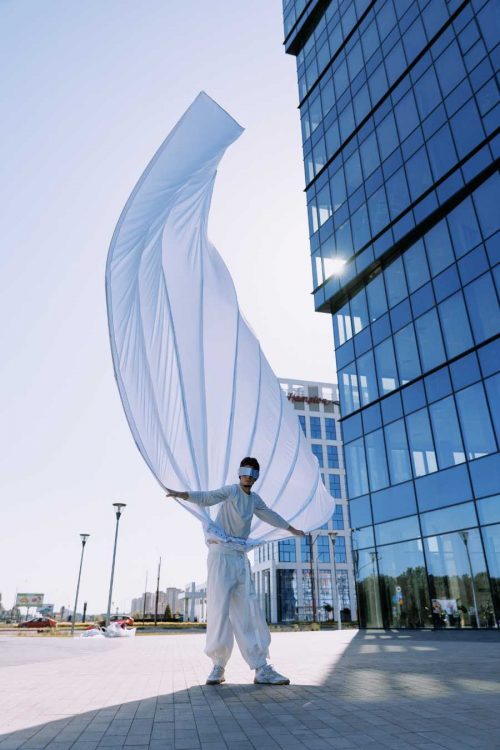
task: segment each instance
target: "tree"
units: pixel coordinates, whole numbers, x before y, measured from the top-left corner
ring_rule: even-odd
[[[172,620],[172,616],[171,609],[169,604],[167,604],[165,609],[164,616],[164,621],[168,622]]]

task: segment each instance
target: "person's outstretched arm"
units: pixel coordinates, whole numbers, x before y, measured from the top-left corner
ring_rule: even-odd
[[[254,513],[258,518],[275,527],[284,529],[290,532],[291,534],[299,536],[305,536],[305,533],[301,530],[297,529],[291,525],[280,515],[271,509],[267,507],[263,500],[258,495],[255,502],[255,508]]]
[[[192,491],[188,492],[175,490],[167,488],[166,497],[174,497],[191,502],[201,506],[210,506],[215,505],[226,500],[230,493],[230,487],[229,486],[211,491]]]

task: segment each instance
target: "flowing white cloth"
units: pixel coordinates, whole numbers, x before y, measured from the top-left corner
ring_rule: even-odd
[[[227,147],[240,136],[242,128],[204,92],[200,94],[175,126],[146,169],[125,206],[111,241],[106,270],[106,285],[110,338],[115,374],[126,415],[138,448],[161,485],[192,490],[220,487],[236,480],[241,457],[255,455],[262,467],[258,490],[269,506],[295,526],[309,531],[324,524],[333,513],[334,503],[320,479],[318,463],[307,444],[295,414],[261,350],[258,341],[239,311],[234,285],[225,264],[207,236],[208,215],[217,167]],[[244,546],[287,535],[282,531],[255,517],[251,529],[252,540],[244,541]],[[183,504],[202,520],[205,530],[214,526],[216,510]]]

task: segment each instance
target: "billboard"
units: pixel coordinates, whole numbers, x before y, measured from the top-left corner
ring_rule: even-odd
[[[44,594],[40,593],[18,593],[16,596],[16,606],[20,606],[29,607],[36,606],[38,607],[43,605]]]

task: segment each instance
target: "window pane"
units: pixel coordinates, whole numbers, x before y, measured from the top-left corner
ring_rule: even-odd
[[[368,490],[368,483],[364,448],[363,441],[361,438],[350,443],[345,446],[345,456],[347,477],[349,493],[349,497],[356,497],[362,495],[367,494]]]
[[[417,515],[380,524],[375,526],[375,537],[378,545],[388,544],[393,542],[420,537],[420,532]]]
[[[488,497],[477,500],[476,504],[481,525],[482,524],[500,523],[500,495],[495,495],[497,496]]]
[[[403,385],[420,375],[420,365],[413,326],[412,324],[399,331],[394,336],[394,341],[400,379],[400,384]]]
[[[378,397],[376,377],[373,356],[372,352],[368,352],[362,356],[358,358],[357,362],[358,378],[361,401],[361,405],[366,405]]]
[[[438,533],[442,533],[460,529],[469,528],[476,525],[477,521],[473,502],[461,504],[421,514],[422,535],[429,536]]]
[[[419,318],[415,322],[415,327],[424,371],[428,371],[440,363],[445,359],[445,355],[436,310],[433,309]]]
[[[496,525],[483,528],[482,532],[486,556],[488,563],[491,583],[494,603],[496,614],[495,618],[491,617],[487,623],[489,627],[495,627],[495,619],[497,626],[500,619],[500,525]]]
[[[277,594],[278,616],[278,621],[283,622],[297,620],[297,608],[298,604],[297,591],[297,571],[292,569],[277,569]]]
[[[424,540],[429,573],[430,591],[433,609],[433,620],[436,628],[481,627],[487,627],[493,612],[493,608],[487,580],[486,567],[477,528],[467,531],[429,537]],[[478,607],[476,612],[474,600],[476,599]]]
[[[384,428],[391,483],[392,484],[397,484],[411,478],[411,469],[405,429],[403,419],[388,425]]]
[[[376,523],[397,518],[416,513],[416,503],[414,491],[413,482],[409,482],[374,493],[371,497],[372,501],[373,516]]]
[[[432,624],[430,616],[430,599],[428,591],[422,544],[421,540],[415,540],[386,546],[380,551],[378,560],[383,594],[389,619],[389,626],[396,628],[417,628],[428,627]]]
[[[378,580],[377,560],[378,556],[374,549],[358,550],[355,555],[355,569],[358,582],[358,591],[360,615],[362,627],[382,627],[382,623],[381,607]]]
[[[478,383],[457,393],[456,398],[468,459],[472,460],[496,451],[496,445],[482,384]]]
[[[496,334],[500,328],[500,314],[498,302],[491,276],[489,272],[467,286],[464,290],[476,344]]]
[[[349,508],[350,520],[353,527],[359,527],[372,522],[369,496],[365,496],[349,501]]]
[[[442,469],[465,461],[465,456],[453,397],[448,397],[431,405],[429,408],[434,436],[439,468]]]
[[[316,444],[312,444],[311,447],[313,453],[316,457],[318,461],[320,469],[321,467],[322,469],[324,465],[323,458],[323,450],[321,445]]]
[[[359,332],[368,325],[368,312],[366,302],[365,290],[362,290],[351,299],[350,303],[352,324],[354,334]]]
[[[377,367],[378,381],[379,391],[381,395],[385,394],[395,389],[398,385],[398,377],[392,339],[388,338],[382,343],[375,347],[375,359]]]
[[[437,470],[436,457],[430,427],[429,421],[426,408],[412,414],[407,417],[407,423],[414,475],[418,477],[433,472]]]
[[[451,358],[473,346],[473,341],[462,293],[458,293],[447,299],[438,306],[447,353],[448,358]]]
[[[497,435],[497,442],[500,442],[500,374],[498,374],[485,381],[486,390],[489,402],[491,414]]]
[[[425,253],[423,243],[420,241],[408,249],[404,254],[403,258],[407,276],[408,286],[410,293],[416,290],[428,281],[430,277]]]
[[[366,456],[367,460],[370,484],[371,491],[375,491],[381,489],[389,484],[384,445],[383,432],[381,429],[371,433],[365,437]]]
[[[433,277],[435,276],[454,262],[454,255],[446,221],[444,219],[425,235],[424,239],[427,252],[427,256]]]
[[[384,273],[386,281],[387,297],[388,297],[389,307],[392,307],[408,296],[408,292],[406,282],[402,259],[398,258],[385,269]]]
[[[383,274],[381,273],[368,284],[366,288],[369,310],[370,321],[373,322],[384,314],[387,310],[387,304],[385,291]]]
[[[359,408],[360,404],[359,399],[358,381],[354,362],[339,372],[339,380],[340,386],[339,393],[341,404],[341,410],[344,416]]]

